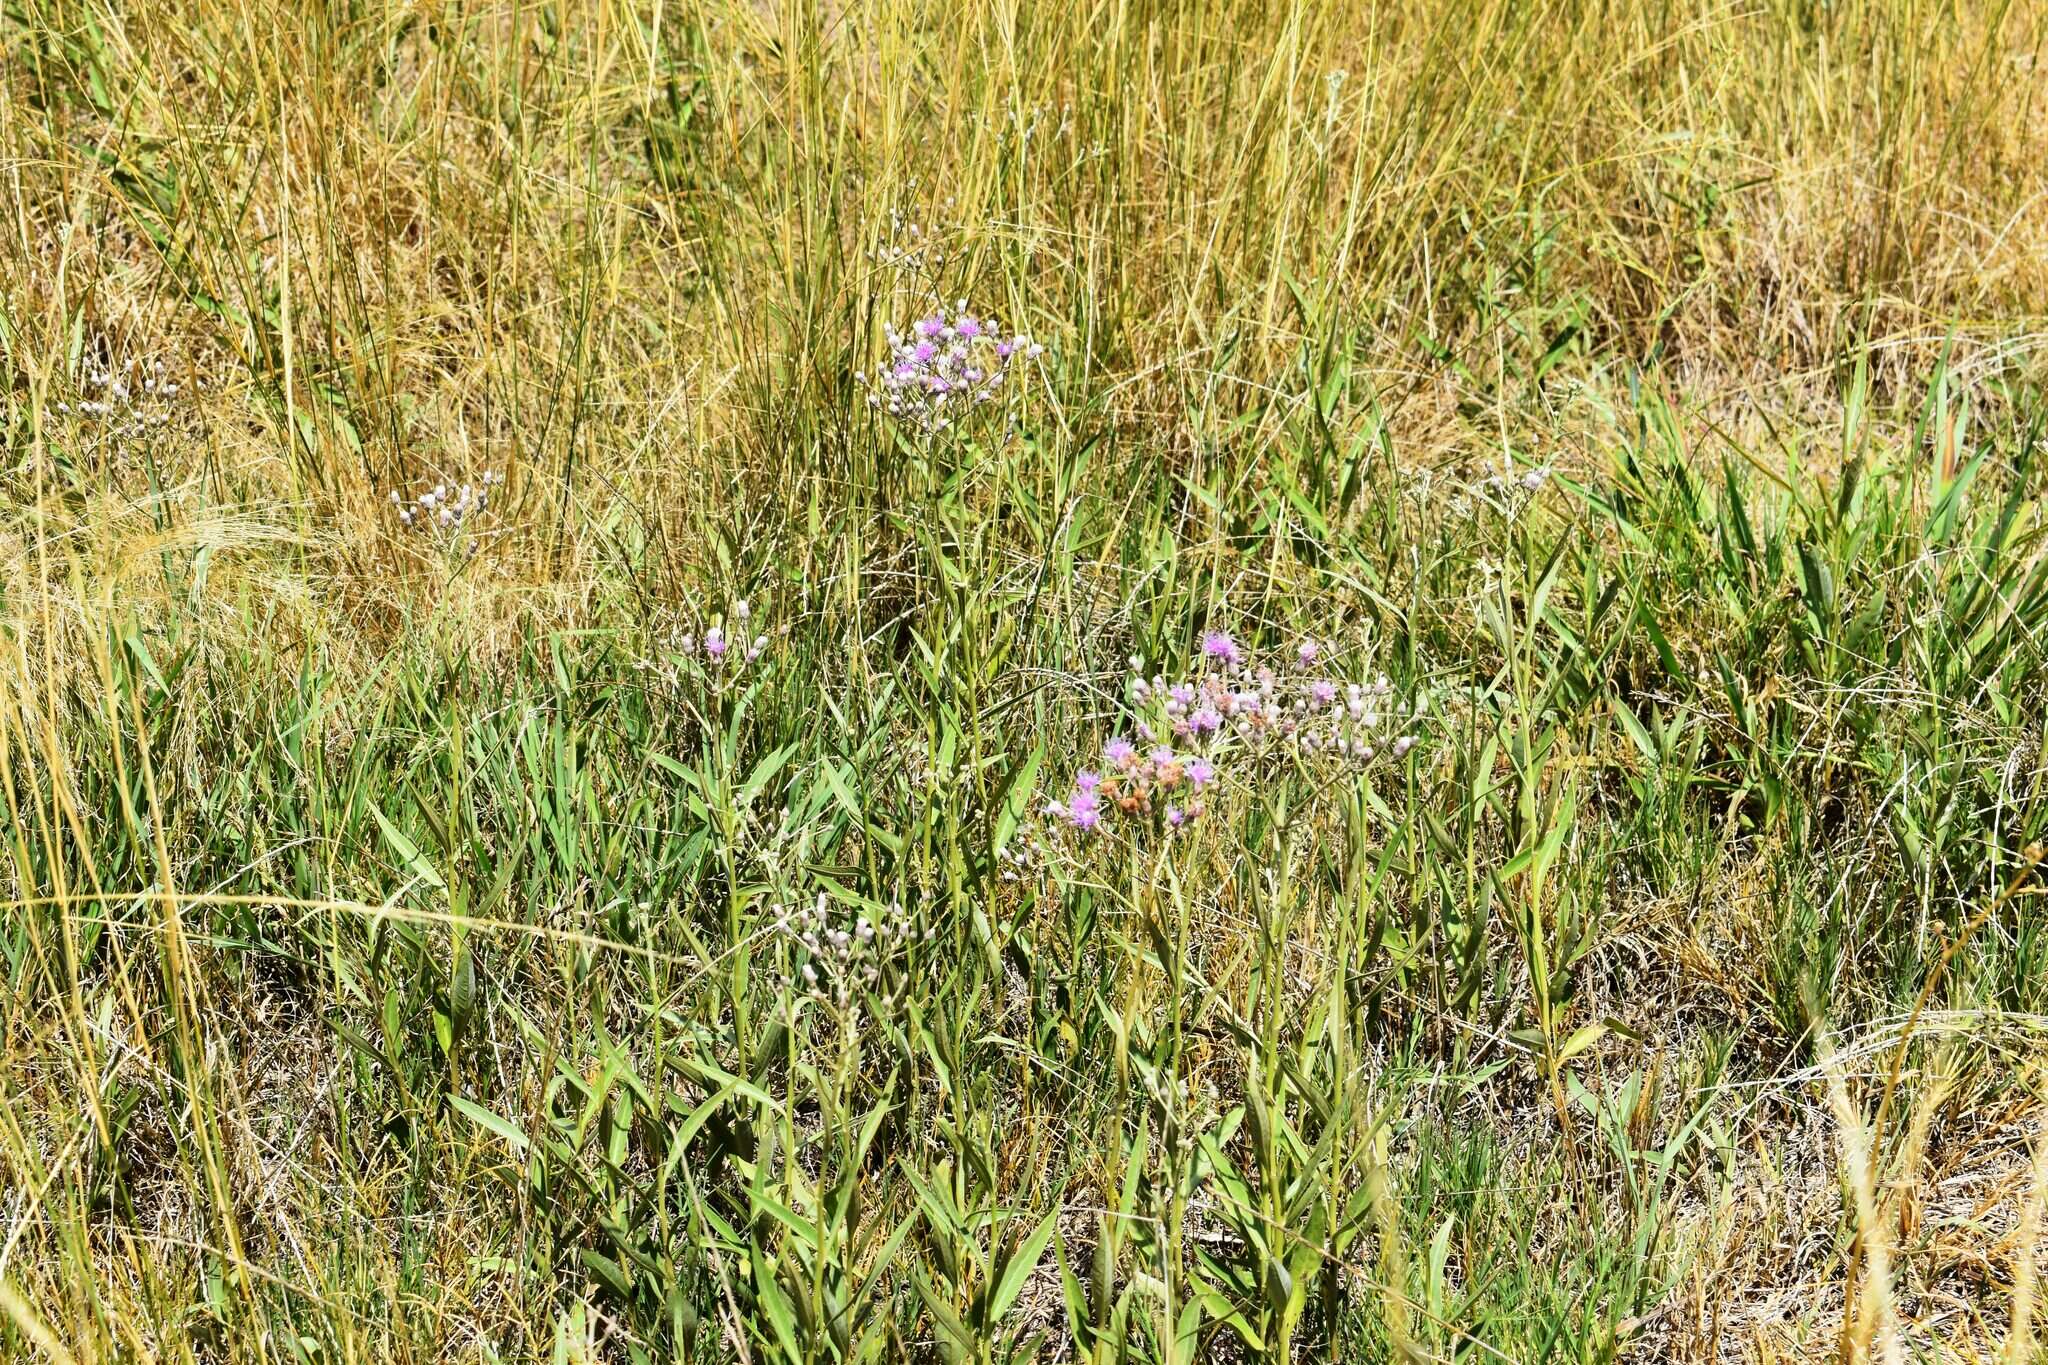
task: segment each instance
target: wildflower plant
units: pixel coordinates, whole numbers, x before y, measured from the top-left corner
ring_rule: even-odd
[[[693,608],[676,613],[655,631],[655,657],[640,659],[639,668],[656,674],[672,686],[690,679],[714,694],[747,677],[749,669],[761,661],[777,640],[788,633],[787,623],[775,630],[767,626],[764,613],[748,597],[736,597],[720,612],[706,612]]]
[[[1096,762],[1077,769],[1067,795],[1046,805],[1044,815],[1076,835],[1089,835],[1112,823],[1178,831],[1207,816],[1224,779],[1251,789],[1296,771],[1327,777],[1356,772],[1380,760],[1400,760],[1419,742],[1412,729],[1425,708],[1419,697],[1403,703],[1383,672],[1369,681],[1341,678],[1325,667],[1321,645],[1305,640],[1274,661],[1259,660],[1228,631],[1210,630],[1202,636],[1192,666],[1177,676],[1144,672],[1142,659],[1133,658],[1125,717],[1127,727],[1105,743]]]
[[[873,369],[856,370],[854,377],[870,408],[924,441],[961,428],[972,414],[1003,402],[1013,392],[1018,363],[1043,356],[1043,347],[1022,331],[1007,327],[994,312],[975,308],[953,278],[961,251],[954,232],[897,211],[890,214],[885,238],[870,254],[884,283],[879,291],[886,312],[915,311],[909,322],[890,320],[883,325],[885,352]]]
[[[1481,478],[1472,485],[1470,494],[1475,506],[1487,506],[1511,521],[1528,508],[1555,474],[1555,467],[1549,463],[1528,465],[1518,470],[1504,453],[1500,469]]]
[[[945,233],[930,224],[896,210],[889,214],[889,231],[885,239],[870,251],[870,258],[876,265],[904,274],[935,278],[952,261],[953,251]],[[949,210],[954,207],[954,200],[948,199],[943,207]],[[918,182],[913,178],[907,187],[914,191]]]
[[[951,309],[941,306],[901,328],[892,323],[884,327],[888,356],[873,373],[856,372],[856,381],[868,389],[867,403],[907,426],[927,435],[950,429],[969,412],[1004,398],[1014,360],[1039,358],[1044,348],[1021,332],[1007,331],[996,316],[974,312],[966,299],[958,299]]]
[[[474,483],[464,482],[452,485],[444,481],[408,500],[394,489],[387,496],[401,527],[426,536],[437,537],[450,549],[460,543],[467,552],[475,552],[476,540],[461,538],[465,531],[473,532],[490,503],[493,489],[502,484],[502,476],[494,471],[485,471]]]
[[[78,401],[59,400],[51,406],[59,414],[75,414],[82,429],[117,443],[149,435],[162,436],[175,415],[180,397],[190,382],[176,379],[162,359],[145,360],[132,356],[119,363],[110,358],[83,361],[73,379]],[[104,342],[96,349],[105,354]]]
[[[936,932],[930,925],[920,930],[900,902],[868,914],[837,903],[821,891],[812,904],[783,921],[790,970],[783,983],[785,991],[814,1000],[845,1016],[859,1009],[865,999],[885,996],[903,985],[902,958],[912,944],[931,940]]]

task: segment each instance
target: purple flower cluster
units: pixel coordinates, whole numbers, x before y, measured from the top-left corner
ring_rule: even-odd
[[[1384,675],[1369,683],[1339,680],[1317,670],[1323,651],[1314,641],[1304,641],[1292,651],[1293,667],[1285,671],[1255,663],[1246,648],[1228,632],[1212,629],[1201,638],[1195,670],[1187,678],[1143,677],[1141,661],[1134,659],[1130,691],[1136,740],[1119,735],[1105,744],[1098,767],[1078,771],[1068,796],[1045,807],[1048,818],[1084,834],[1119,816],[1136,816],[1174,830],[1201,816],[1222,769],[1248,785],[1264,779],[1275,762],[1337,762],[1352,768],[1383,756],[1400,759],[1417,743],[1415,736],[1401,731],[1422,711],[1420,702],[1403,709]]]
[[[714,690],[739,678],[747,667],[762,658],[776,638],[788,635],[788,623],[771,633],[764,626],[755,607],[745,597],[734,600],[723,616],[714,615],[700,635],[689,623],[699,619],[694,611],[678,612],[654,632],[656,649],[664,656],[661,660],[641,659],[636,666],[674,685],[687,676],[704,678]]]
[[[856,372],[855,380],[869,387],[869,405],[929,432],[945,429],[963,412],[999,398],[1014,359],[1039,357],[1044,349],[1021,333],[1006,334],[995,317],[974,314],[962,299],[950,314],[944,307],[912,323],[906,332],[887,325],[888,361],[872,376]]]
[[[1205,813],[1207,792],[1218,776],[1214,764],[1202,755],[1177,752],[1169,745],[1159,744],[1142,753],[1129,739],[1119,736],[1109,741],[1103,748],[1101,771],[1083,770],[1077,773],[1068,798],[1049,804],[1045,814],[1082,833],[1097,830],[1106,814],[1156,820],[1175,830]]]
[[[1202,637],[1199,664],[1193,676],[1172,681],[1163,674],[1133,677],[1130,695],[1142,718],[1140,734],[1169,736],[1180,744],[1225,745],[1243,752],[1285,746],[1299,752],[1368,761],[1383,750],[1398,758],[1416,743],[1412,736],[1383,737],[1408,719],[1393,700],[1391,682],[1382,674],[1373,683],[1343,682],[1315,671],[1323,651],[1315,641],[1303,641],[1292,652],[1296,667],[1287,671],[1252,663],[1243,647],[1227,632],[1211,630]]]
[[[693,634],[686,632],[677,637],[675,644],[679,652],[687,657],[701,656],[708,667],[714,670],[745,665],[757,661],[767,648],[771,640],[766,633],[757,633],[748,638],[748,630],[753,618],[753,610],[747,598],[740,598],[733,603],[727,618],[715,622],[704,631],[701,641]]]

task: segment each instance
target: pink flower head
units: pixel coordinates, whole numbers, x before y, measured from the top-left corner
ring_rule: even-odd
[[[1241,653],[1237,644],[1229,634],[1219,631],[1210,631],[1203,636],[1202,651],[1205,657],[1229,664],[1237,664],[1241,658]]]
[[[1093,792],[1076,792],[1067,803],[1066,816],[1070,824],[1077,830],[1087,831],[1096,828],[1100,820],[1099,801]]]
[[[1297,657],[1302,667],[1308,667],[1313,665],[1319,656],[1319,647],[1314,640],[1305,640],[1298,646]]]
[[[722,659],[727,650],[727,643],[721,627],[714,626],[705,633],[703,644],[706,654],[714,660]]]
[[[1165,813],[1165,819],[1168,826],[1177,829],[1185,823],[1186,814],[1179,806],[1169,806]]]
[[[982,331],[982,326],[979,320],[970,314],[962,314],[956,320],[954,325],[957,333],[960,337],[972,339],[979,336]]]
[[[1204,787],[1215,779],[1215,770],[1209,760],[1196,758],[1187,765],[1186,776],[1193,787],[1199,789]]]
[[[1152,749],[1147,756],[1154,765],[1162,767],[1174,762],[1174,753],[1170,746],[1161,745]]]
[[[1213,733],[1221,728],[1222,718],[1215,709],[1205,707],[1190,717],[1190,728],[1196,733]]]
[[[1074,783],[1076,790],[1082,792],[1094,792],[1100,785],[1100,775],[1090,770],[1081,770],[1075,775]]]
[[[1134,758],[1136,753],[1135,746],[1128,740],[1120,736],[1111,739],[1104,747],[1104,759],[1109,765],[1117,767],[1127,767]]]
[[[1318,680],[1311,684],[1310,697],[1319,708],[1326,708],[1336,701],[1337,691],[1336,685],[1328,680]]]

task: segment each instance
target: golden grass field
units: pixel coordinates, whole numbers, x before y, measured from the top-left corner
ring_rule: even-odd
[[[2048,7],[2011,2],[999,0],[0,1],[0,1359],[118,1361],[2037,1361],[2048,1248],[2047,762]]]

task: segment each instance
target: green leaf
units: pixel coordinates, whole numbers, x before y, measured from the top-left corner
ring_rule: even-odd
[[[401,864],[410,870],[415,877],[438,889],[445,889],[445,883],[415,844],[393,824],[376,804],[371,803],[370,810],[386,843]]]
[[[473,957],[468,944],[464,942],[457,945],[449,990],[449,1012],[452,1036],[460,1040],[474,1014],[477,994],[477,985]]]
[[[1597,1043],[1609,1031],[1605,1023],[1593,1023],[1584,1026],[1574,1032],[1557,1053],[1556,1061],[1560,1065]]]
[[[914,1271],[912,1275],[913,1286],[933,1320],[936,1341],[945,1359],[950,1362],[969,1360],[974,1346],[974,1339],[955,1311],[921,1273]]]
[[[745,804],[758,795],[795,753],[798,746],[793,742],[778,748],[764,757],[757,765],[740,792],[741,803]]]
[[[631,1297],[631,1283],[624,1269],[617,1263],[599,1252],[586,1248],[580,1252],[582,1262],[596,1279],[621,1300],[630,1302]]]
[[[1278,1258],[1269,1256],[1262,1281],[1262,1289],[1268,1305],[1275,1314],[1285,1314],[1293,1289],[1293,1278],[1286,1267]]]
[[[451,1107],[474,1122],[506,1140],[515,1150],[523,1152],[531,1145],[530,1140],[518,1126],[497,1114],[461,1096],[449,1095],[448,1100]]]
[[[1016,1302],[1029,1276],[1036,1268],[1054,1231],[1056,1212],[1049,1214],[1025,1240],[1010,1259],[1002,1277],[989,1301],[988,1321],[992,1324],[1001,1319]]]
[[[999,852],[1005,848],[1029,810],[1037,786],[1037,776],[1046,750],[1042,740],[1011,775],[1001,804],[993,839],[993,851]]]
[[[1090,1321],[1088,1298],[1073,1270],[1063,1236],[1056,1238],[1054,1249],[1060,1271],[1062,1295],[1070,1333],[1075,1336],[1078,1344],[1085,1347],[1089,1340],[1083,1333]]]
[[[1426,1306],[1431,1317],[1441,1321],[1447,1311],[1447,1279],[1446,1270],[1449,1258],[1450,1240],[1456,1224],[1456,1215],[1446,1217],[1431,1240],[1428,1256],[1428,1279],[1426,1293]]]
[[[1654,771],[1660,764],[1661,754],[1658,745],[1631,709],[1617,696],[1610,695],[1608,699],[1611,709],[1635,746],[1643,755]]]
[[[1263,1352],[1265,1348],[1264,1340],[1243,1314],[1224,1295],[1206,1284],[1195,1285],[1196,1297],[1209,1316],[1230,1326],[1253,1352]]]
[[[745,1083],[734,1078],[692,1110],[676,1133],[672,1143],[673,1150],[679,1151],[686,1149],[701,1128]]]
[[[757,1189],[750,1192],[750,1202],[757,1212],[766,1212],[784,1225],[802,1241],[815,1243],[819,1237],[817,1228],[763,1190]]]
[[[1202,1306],[1198,1299],[1188,1303],[1181,1314],[1177,1330],[1178,1358],[1186,1360],[1195,1360],[1195,1349],[1199,1334],[1202,1318]]]
[[[777,1281],[773,1265],[756,1266],[755,1292],[757,1301],[767,1317],[787,1360],[795,1361],[805,1359],[791,1308]]]
[[[820,763],[819,768],[836,800],[857,826],[865,822],[861,804],[853,792],[844,775],[840,773],[836,764],[827,758]]]

